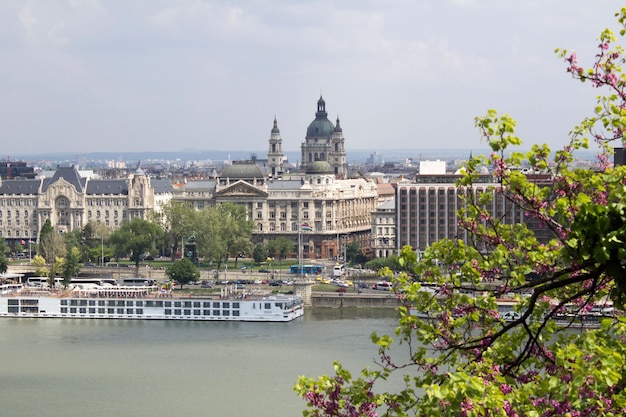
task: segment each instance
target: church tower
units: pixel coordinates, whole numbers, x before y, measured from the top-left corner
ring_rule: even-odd
[[[283,171],[283,166],[284,156],[282,148],[282,140],[279,129],[278,130],[276,116],[274,120],[269,141],[268,162],[268,172],[272,178],[276,178],[281,176]]]
[[[309,166],[317,161],[324,161],[329,163],[337,177],[344,178],[347,173],[346,157],[343,133],[337,118],[337,127],[328,119],[323,97],[320,95],[317,106],[316,118],[308,126],[305,140],[301,146],[301,165],[300,170],[306,173]]]

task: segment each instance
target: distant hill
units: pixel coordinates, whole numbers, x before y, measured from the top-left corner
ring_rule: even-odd
[[[107,160],[122,161],[132,164],[138,161],[172,161],[176,160],[187,161],[209,160],[216,162],[221,162],[229,160],[237,160],[250,159],[254,153],[259,160],[267,159],[267,150],[249,151],[184,150],[179,151],[163,152],[144,151],[140,152],[102,152],[80,153],[10,153],[12,160],[21,160],[34,162],[39,161],[55,162],[61,165],[69,165],[78,161],[103,161]],[[377,153],[386,162],[402,162],[409,158],[416,160],[445,160],[466,159],[471,155],[487,154],[490,150],[452,149],[402,149],[360,150],[348,150],[347,157],[348,163],[364,163],[372,154]],[[301,155],[299,151],[286,151],[285,155],[291,163],[300,162]],[[582,159],[594,160],[595,154],[591,151],[581,151],[576,154]]]

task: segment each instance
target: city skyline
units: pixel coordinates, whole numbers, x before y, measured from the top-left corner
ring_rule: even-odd
[[[613,14],[621,7],[614,2],[553,1],[501,2],[475,0],[380,2],[322,2],[238,1],[227,4],[189,0],[167,3],[142,1],[54,1],[4,2],[0,7],[2,97],[0,132],[10,155],[61,152],[78,155],[89,152],[174,152],[187,149],[229,151],[252,149],[256,154],[266,148],[275,116],[286,152],[297,152],[315,115],[315,102],[323,93],[330,121],[340,117],[348,150],[366,149],[381,152],[387,149],[485,149],[472,120],[492,107],[519,120],[518,133],[528,145],[545,142],[554,147],[565,145],[570,128],[592,112],[598,91],[572,80],[565,71],[565,64],[553,54],[556,47],[577,51],[583,66],[592,63],[598,36],[604,27],[616,27]]]

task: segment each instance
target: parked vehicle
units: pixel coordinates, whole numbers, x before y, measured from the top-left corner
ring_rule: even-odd
[[[390,291],[392,289],[392,285],[391,282],[383,281],[381,282],[377,282],[373,287],[373,289],[386,291]]]

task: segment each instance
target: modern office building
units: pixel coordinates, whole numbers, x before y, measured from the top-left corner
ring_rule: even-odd
[[[397,250],[408,244],[418,252],[422,252],[431,244],[442,239],[460,239],[469,244],[469,237],[466,231],[458,226],[459,219],[458,214],[464,203],[462,197],[470,190],[463,187],[457,187],[455,182],[459,177],[458,173],[445,175],[418,175],[415,182],[409,183],[398,183],[396,196]],[[483,174],[477,178],[471,188],[471,192],[475,196],[485,193],[493,194],[492,200],[487,208],[491,214],[506,224],[525,223],[535,234],[539,241],[546,242],[551,238],[551,232],[542,224],[535,219],[528,216],[520,207],[513,204],[507,197],[493,176],[489,174]],[[536,182],[540,184],[547,184],[549,179],[545,176],[533,175]]]

